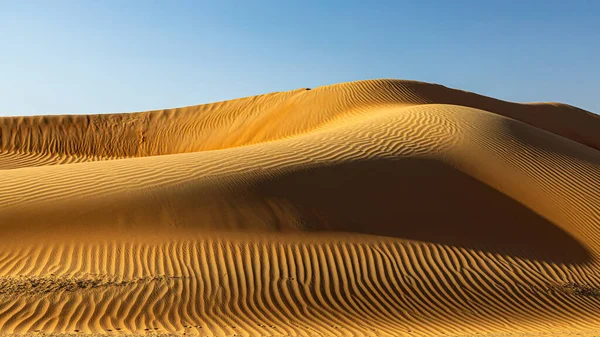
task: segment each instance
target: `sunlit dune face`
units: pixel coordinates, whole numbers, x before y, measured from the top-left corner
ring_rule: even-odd
[[[512,103],[427,83],[393,80],[372,80],[268,94],[199,106],[124,114],[0,118],[0,334],[263,336],[413,336],[494,334],[510,332],[557,333],[574,326],[600,330],[600,117],[568,105]]]

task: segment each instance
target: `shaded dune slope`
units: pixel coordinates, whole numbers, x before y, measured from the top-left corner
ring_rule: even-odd
[[[554,103],[516,104],[418,81],[376,80],[283,92],[193,107],[137,113],[81,116],[10,117],[0,119],[0,258],[0,332],[169,333],[208,335],[309,335],[406,336],[600,328],[600,117],[574,107]]]

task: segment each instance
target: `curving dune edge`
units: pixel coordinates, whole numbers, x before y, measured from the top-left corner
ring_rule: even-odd
[[[325,336],[537,336],[592,335],[600,329],[600,116],[560,103],[512,103],[428,83],[396,80],[370,80],[269,94],[191,107],[125,114],[12,117],[0,119],[0,335],[30,335]]]

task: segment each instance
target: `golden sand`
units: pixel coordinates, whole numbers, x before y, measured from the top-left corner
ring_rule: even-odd
[[[48,335],[347,336],[434,336],[438,335],[547,336],[592,333],[600,328],[600,116],[559,103],[516,104],[428,83],[393,80],[371,80],[269,94],[198,106],[128,114],[18,117],[0,118],[0,334]]]

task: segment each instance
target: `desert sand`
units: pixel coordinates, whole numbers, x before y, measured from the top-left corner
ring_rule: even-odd
[[[591,336],[600,329],[600,116],[562,103],[513,103],[433,84],[396,80],[370,80],[275,93],[191,107],[133,113],[19,117],[0,117],[0,335],[84,335],[276,336]]]

